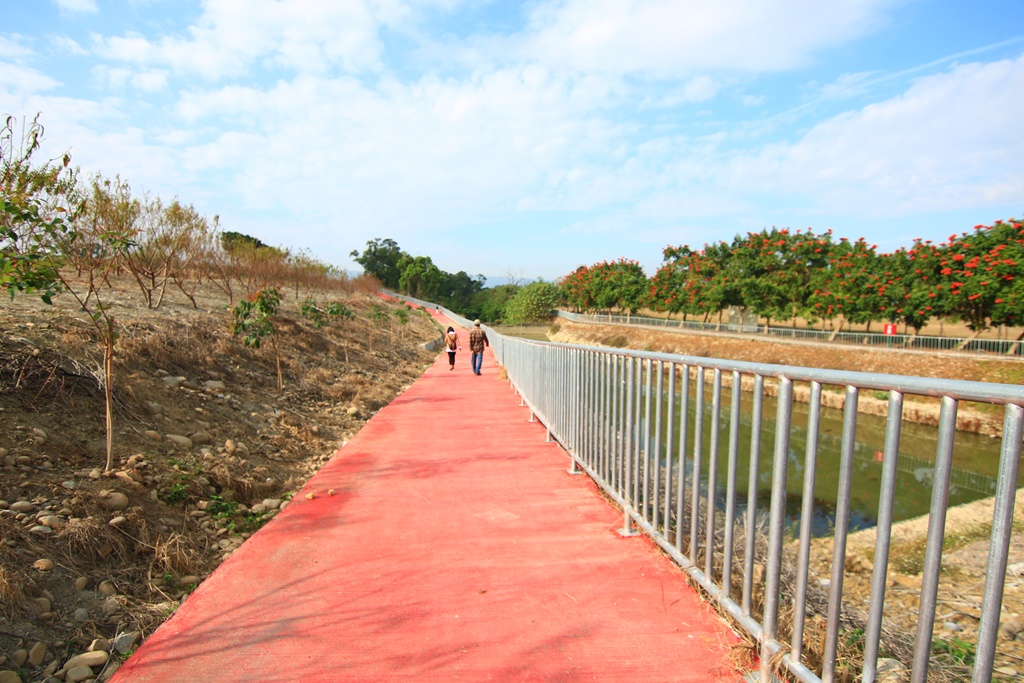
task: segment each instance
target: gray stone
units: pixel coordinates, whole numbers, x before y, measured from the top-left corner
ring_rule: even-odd
[[[187,436],[172,434],[168,434],[164,437],[176,446],[186,449],[190,449],[194,446],[192,440]]]
[[[129,500],[127,496],[120,492],[115,491],[108,493],[103,502],[106,507],[111,510],[118,511],[126,509],[129,504]]]
[[[905,665],[899,660],[888,658],[880,658],[877,662],[876,670],[877,674],[876,683],[906,683],[909,679],[909,671]]]
[[[88,652],[94,652],[98,651],[109,652],[111,648],[111,644],[109,640],[105,638],[97,638],[91,642],[87,649]]]
[[[97,588],[98,592],[102,595],[109,597],[117,595],[117,589],[111,581],[107,580],[102,582],[101,582]]]
[[[71,668],[67,668],[64,679],[65,683],[78,683],[94,677],[94,674],[91,667],[82,665],[84,666],[76,666]]]
[[[63,525],[64,521],[58,516],[52,515],[46,515],[36,520],[41,524],[48,527],[56,529]]]
[[[193,444],[201,445],[205,444],[209,444],[212,442],[212,438],[208,432],[202,431],[197,431],[191,435],[191,440]]]
[[[167,386],[176,387],[180,385],[188,379],[182,376],[167,376],[162,378],[162,380]]]
[[[78,483],[73,480],[67,480],[61,483],[63,488],[70,490],[74,490],[78,488]]]
[[[37,642],[29,649],[28,662],[30,666],[37,667],[41,665],[47,651],[47,647],[45,643]]]
[[[213,392],[222,391],[226,389],[226,386],[224,382],[216,380],[209,380],[204,382],[203,386],[206,391]]]
[[[999,627],[999,633],[1005,638],[1011,640],[1024,631],[1024,620],[1017,617],[1011,617],[1003,620]]]
[[[40,524],[33,526],[29,529],[29,532],[34,534],[41,535],[48,535],[53,533],[53,529],[49,527]]]
[[[131,651],[138,639],[139,635],[133,632],[124,632],[117,635],[114,640],[112,647],[113,651],[119,654],[126,654]]]
[[[113,650],[119,654],[128,654],[135,645],[135,643],[138,639],[138,634],[127,631],[124,633],[120,633],[114,640]]]
[[[76,622],[83,622],[89,620],[90,616],[88,610],[85,608],[76,608],[73,615]]]
[[[261,503],[266,510],[273,510],[278,509],[281,505],[282,500],[278,499],[271,499],[267,498],[269,499],[264,499]]]
[[[25,512],[25,513],[33,511],[35,507],[32,503],[26,500],[20,500],[10,505],[10,510],[17,512]]]

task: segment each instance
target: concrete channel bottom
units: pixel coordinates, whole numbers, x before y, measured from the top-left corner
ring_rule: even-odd
[[[471,373],[468,352],[459,352],[455,371],[449,372],[445,353],[413,386],[380,412],[310,480],[289,506],[224,562],[113,676],[115,683],[162,681],[567,681],[740,681],[743,675],[730,663],[729,650],[740,640],[686,584],[681,572],[644,537],[621,538],[621,517],[587,477],[567,475],[568,456],[557,444],[545,443],[545,432],[502,379],[488,348],[481,377]]]

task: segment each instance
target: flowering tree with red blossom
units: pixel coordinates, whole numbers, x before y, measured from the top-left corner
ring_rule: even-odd
[[[1010,218],[1007,222],[999,221],[991,226],[977,225],[973,232],[951,237],[940,258],[940,274],[945,277],[949,288],[949,313],[964,322],[976,335],[991,326],[1006,325],[1018,325],[1024,323],[1024,291],[1020,282],[1024,269],[1024,222]]]

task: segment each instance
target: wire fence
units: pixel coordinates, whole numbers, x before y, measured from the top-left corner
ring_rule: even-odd
[[[609,314],[581,314],[564,311],[557,311],[558,316],[576,322],[604,323],[684,330],[709,333],[715,332],[748,335],[759,335],[763,337],[832,343],[878,348],[903,349],[923,351],[941,351],[994,354],[1016,357],[1024,356],[1024,342],[1016,340],[941,337],[920,335],[884,334],[864,332],[837,332],[751,324],[723,323],[719,324],[636,316],[628,316]]]

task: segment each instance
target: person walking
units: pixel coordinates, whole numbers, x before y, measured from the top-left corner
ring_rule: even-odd
[[[473,371],[477,376],[481,375],[481,371],[484,348],[490,344],[486,334],[482,329],[480,319],[474,320],[474,326],[469,335],[469,344],[471,352],[471,366]]]
[[[461,349],[461,345],[458,337],[453,327],[449,326],[444,340],[449,359],[450,371],[454,370],[455,359],[456,351]]]

